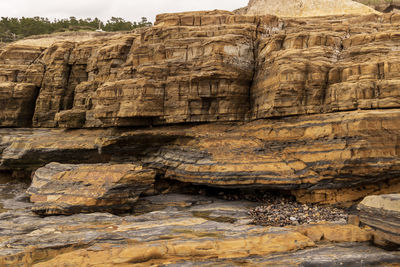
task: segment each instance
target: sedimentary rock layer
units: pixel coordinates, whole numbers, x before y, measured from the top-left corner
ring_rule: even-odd
[[[396,87],[399,82],[398,31],[400,16],[396,14],[285,19],[272,16],[244,16],[225,11],[211,11],[159,15],[154,27],[142,29],[133,32],[102,36],[85,40],[67,40],[45,43],[48,47],[18,43],[6,46],[0,56],[0,90],[3,107],[0,113],[0,126],[7,127],[23,126],[68,128],[152,125],[198,122],[229,121],[240,121],[246,119],[281,117],[314,113],[328,113],[347,110],[393,108],[399,107],[399,96]]]
[[[400,194],[392,194],[390,195],[379,195],[381,196],[374,195],[366,197],[358,206],[358,208],[360,211],[360,218],[361,222],[365,224],[370,226],[376,230],[376,238],[380,240],[385,240],[388,242],[400,245]]]
[[[371,7],[375,9],[380,12],[397,12],[397,14],[400,10],[400,1],[398,0],[389,0],[391,1],[383,0],[373,0],[375,1],[367,0],[354,0],[361,3],[362,3]]]
[[[59,161],[63,163],[130,162],[137,162],[158,171],[160,178],[174,179],[184,182],[213,186],[238,188],[242,187],[290,190],[302,201],[327,203],[349,202],[363,198],[367,194],[378,192],[392,193],[398,191],[400,166],[397,136],[400,130],[400,112],[396,108],[376,111],[355,111],[318,115],[311,115],[274,120],[260,120],[249,123],[217,123],[204,125],[159,127],[145,129],[85,130],[11,130],[8,134],[6,129],[2,130],[3,149],[1,167],[5,170],[33,170],[53,161]]]
[[[251,264],[254,258],[256,264],[258,260],[276,260],[276,253],[280,253],[281,261],[290,260],[293,252],[309,248],[315,249],[302,251],[316,255],[313,251],[323,249],[325,245],[330,243],[365,242],[371,239],[371,231],[351,225],[328,223],[301,227],[281,228],[267,228],[248,224],[250,220],[247,215],[247,210],[258,203],[242,201],[224,201],[209,197],[201,196],[171,194],[141,198],[135,206],[136,214],[120,217],[106,213],[81,214],[69,216],[55,216],[42,218],[30,212],[28,203],[16,204],[22,200],[14,198],[11,205],[5,206],[11,210],[0,214],[0,266],[31,266],[35,264],[39,266],[71,265],[78,266],[116,266],[133,265],[142,266],[164,264],[180,264],[191,261],[196,262],[219,260],[231,265],[237,260],[245,260]],[[347,258],[352,262],[357,262],[358,249],[372,252],[384,262],[395,262],[400,260],[398,253],[389,254],[379,249],[353,243],[351,247],[346,249],[347,253],[354,252],[353,258]],[[327,262],[336,262],[336,258]]]
[[[335,15],[352,14],[356,15],[377,13],[376,11],[366,6],[351,0],[287,0],[283,1],[277,0],[250,0],[247,7],[238,10],[238,13],[250,15],[266,15],[268,14],[283,17],[307,17],[322,16]]]
[[[114,213],[132,210],[132,206],[138,199],[140,194],[150,188],[154,182],[155,174],[154,170],[145,169],[140,166],[132,164],[110,164],[78,165],[51,163],[37,170],[33,177],[32,183],[27,192],[29,193],[31,202],[35,203],[32,209],[35,213],[49,215],[66,215],[78,213],[93,212],[114,212]]]

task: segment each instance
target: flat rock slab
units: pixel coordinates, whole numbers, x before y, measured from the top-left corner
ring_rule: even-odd
[[[80,129],[76,130],[44,129],[24,130],[0,129],[0,150],[2,150],[0,169],[9,170],[32,170],[54,161],[66,164],[120,162],[143,162],[146,167],[158,170],[161,178],[216,187],[277,189],[291,191],[299,202],[329,204],[336,203],[352,203],[372,194],[389,194],[400,190],[400,154],[397,137],[400,131],[400,111],[396,109],[386,109],[377,111],[365,110],[291,117],[283,119],[269,120],[260,120],[247,123],[218,123],[198,125],[182,125],[135,129]]]
[[[34,204],[32,210],[36,213],[42,215],[67,215],[77,213],[97,212],[100,211],[119,212],[132,209],[132,205],[138,200],[140,194],[152,186],[156,174],[154,170],[145,169],[140,166],[132,164],[93,164],[79,165],[67,164],[51,163],[37,170],[34,175],[32,183],[27,192],[30,194],[30,199]]]
[[[0,214],[0,266],[101,266],[149,266],[154,265],[196,263],[219,260],[226,263],[231,263],[236,259],[240,261],[245,260],[256,263],[260,260],[267,261],[271,256],[274,261],[277,252],[287,260],[291,259],[293,253],[312,247],[317,249],[322,244],[328,244],[332,242],[364,242],[370,240],[371,234],[369,230],[350,225],[329,223],[297,227],[263,227],[250,224],[250,220],[247,213],[249,209],[260,204],[244,201],[225,201],[210,197],[175,194],[157,196],[143,197],[135,205],[136,213],[122,217],[106,213],[77,214],[69,216],[51,216],[43,218],[32,213],[29,208],[22,205],[9,205],[11,210]],[[377,255],[389,257],[386,252],[376,249]],[[392,253],[391,259],[400,259],[398,253]],[[354,247],[362,246],[358,243]],[[336,257],[341,258],[339,252]],[[14,198],[15,202],[21,201]]]
[[[379,248],[370,246],[368,244],[350,243],[340,243],[336,244],[323,245],[315,248],[309,248],[295,252],[282,253],[267,257],[253,256],[253,257],[229,259],[212,259],[200,262],[190,261],[181,261],[177,263],[161,265],[171,267],[185,267],[204,266],[211,267],[250,266],[283,266],[287,267],[310,266],[349,266],[354,267],[377,266],[397,266],[400,262],[400,253],[385,251]]]
[[[389,195],[369,196],[367,197],[357,206],[360,211],[360,221],[365,224],[370,226],[376,230],[376,240],[385,240],[395,244],[400,245],[400,194],[387,194]]]

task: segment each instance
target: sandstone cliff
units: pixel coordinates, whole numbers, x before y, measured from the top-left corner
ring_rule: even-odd
[[[365,260],[371,265],[381,262],[392,264],[400,263],[400,255],[357,244],[330,245],[323,242],[364,242],[372,239],[372,229],[334,222],[329,224],[279,229],[249,225],[246,209],[255,205],[247,202],[230,203],[203,196],[168,195],[175,185],[182,186],[245,190],[274,190],[295,196],[300,203],[353,205],[367,195],[397,193],[400,189],[400,93],[399,14],[382,14],[348,1],[327,1],[331,7],[311,18],[303,18],[311,8],[322,9],[320,1],[296,1],[284,15],[277,9],[272,12],[290,19],[267,14],[261,6],[278,7],[274,1],[250,1],[250,5],[239,14],[226,11],[210,11],[158,15],[155,26],[127,33],[107,34],[85,34],[76,36],[38,37],[7,45],[0,52],[0,177],[32,177],[33,181],[25,195],[13,197],[11,203],[0,200],[0,207],[10,211],[0,214],[0,264],[12,266],[37,263],[43,266],[52,266],[58,262],[73,265],[161,264],[189,262],[209,265],[245,263],[296,265],[289,257],[305,264],[319,265],[327,259],[333,264],[353,264]],[[378,230],[389,228],[398,242],[398,222],[388,225],[375,225]],[[123,217],[101,213],[75,214],[97,212],[126,212],[133,210],[136,214]],[[42,219],[32,214],[31,210],[40,215],[72,215]],[[331,258],[332,253],[347,255],[346,261]],[[334,14],[345,6],[345,15],[321,16]],[[319,260],[309,260],[310,253],[320,255]],[[294,8],[296,3],[305,3],[298,13]],[[304,254],[286,253],[306,248]],[[368,216],[372,208],[367,207],[362,211]],[[374,221],[362,219],[374,227]]]
[[[68,163],[105,163],[112,159],[122,163],[128,160],[138,160],[162,172],[165,178],[217,186],[260,186],[290,190],[310,190],[350,188],[352,193],[358,186],[385,182],[396,183],[399,170],[398,156],[397,123],[400,93],[397,89],[400,79],[398,49],[400,16],[395,14],[379,15],[328,17],[301,19],[284,19],[273,16],[252,16],[238,15],[225,11],[202,12],[159,15],[154,27],[130,33],[55,42],[19,43],[8,45],[0,56],[1,101],[0,124],[4,127],[34,126],[39,127],[95,128],[145,126],[183,123],[245,121],[259,119],[257,123],[187,127],[176,130],[162,128],[136,133],[121,132],[110,134],[104,140],[112,139],[113,145],[89,141],[99,133],[82,132],[81,142],[73,131],[49,131],[14,139],[4,132],[3,169],[33,170],[53,161]],[[318,197],[296,191],[297,197],[320,202],[338,201],[333,191],[327,195]],[[112,154],[122,146],[126,152],[120,156]],[[361,193],[343,201],[362,198]],[[37,141],[38,135],[46,139]],[[80,155],[80,151],[92,152]]]
[[[272,15],[276,15],[280,17],[314,17],[318,16],[341,15],[345,14],[364,15],[366,14],[379,13],[364,5],[355,2],[351,0],[278,0],[250,0],[247,7],[237,10],[237,13],[251,15],[264,15],[268,14]]]
[[[380,12],[399,12],[400,10],[400,1],[398,0],[355,0],[358,2],[362,3],[371,7],[375,9]]]

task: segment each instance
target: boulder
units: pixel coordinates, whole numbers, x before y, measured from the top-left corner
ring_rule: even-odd
[[[360,221],[365,224],[371,227],[376,231],[375,235],[375,239],[376,243],[383,245],[386,243],[393,243],[400,246],[400,194],[389,194],[387,195],[377,195],[367,196],[358,206],[360,213]]]
[[[132,206],[138,199],[140,194],[150,188],[154,181],[155,175],[155,171],[146,169],[134,164],[108,164],[86,165],[70,165],[55,163],[51,163],[37,170],[34,175],[32,183],[27,191],[30,195],[30,199],[34,204],[32,210],[36,213],[42,215],[58,215],[62,214],[67,215],[76,213],[99,212],[97,211],[120,212],[132,210]]]

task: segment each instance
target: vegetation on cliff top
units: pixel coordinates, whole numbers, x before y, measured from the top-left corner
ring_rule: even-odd
[[[56,32],[77,31],[94,31],[100,28],[105,31],[115,32],[116,31],[127,31],[146,26],[152,25],[152,23],[147,21],[147,18],[143,17],[140,22],[130,22],[118,17],[113,17],[105,23],[101,21],[97,18],[93,19],[89,18],[85,19],[78,19],[74,17],[70,17],[69,19],[64,19],[51,21],[47,18],[40,17],[26,18],[25,17],[19,18],[2,17],[0,21],[0,42],[10,42],[34,35],[49,34]]]

